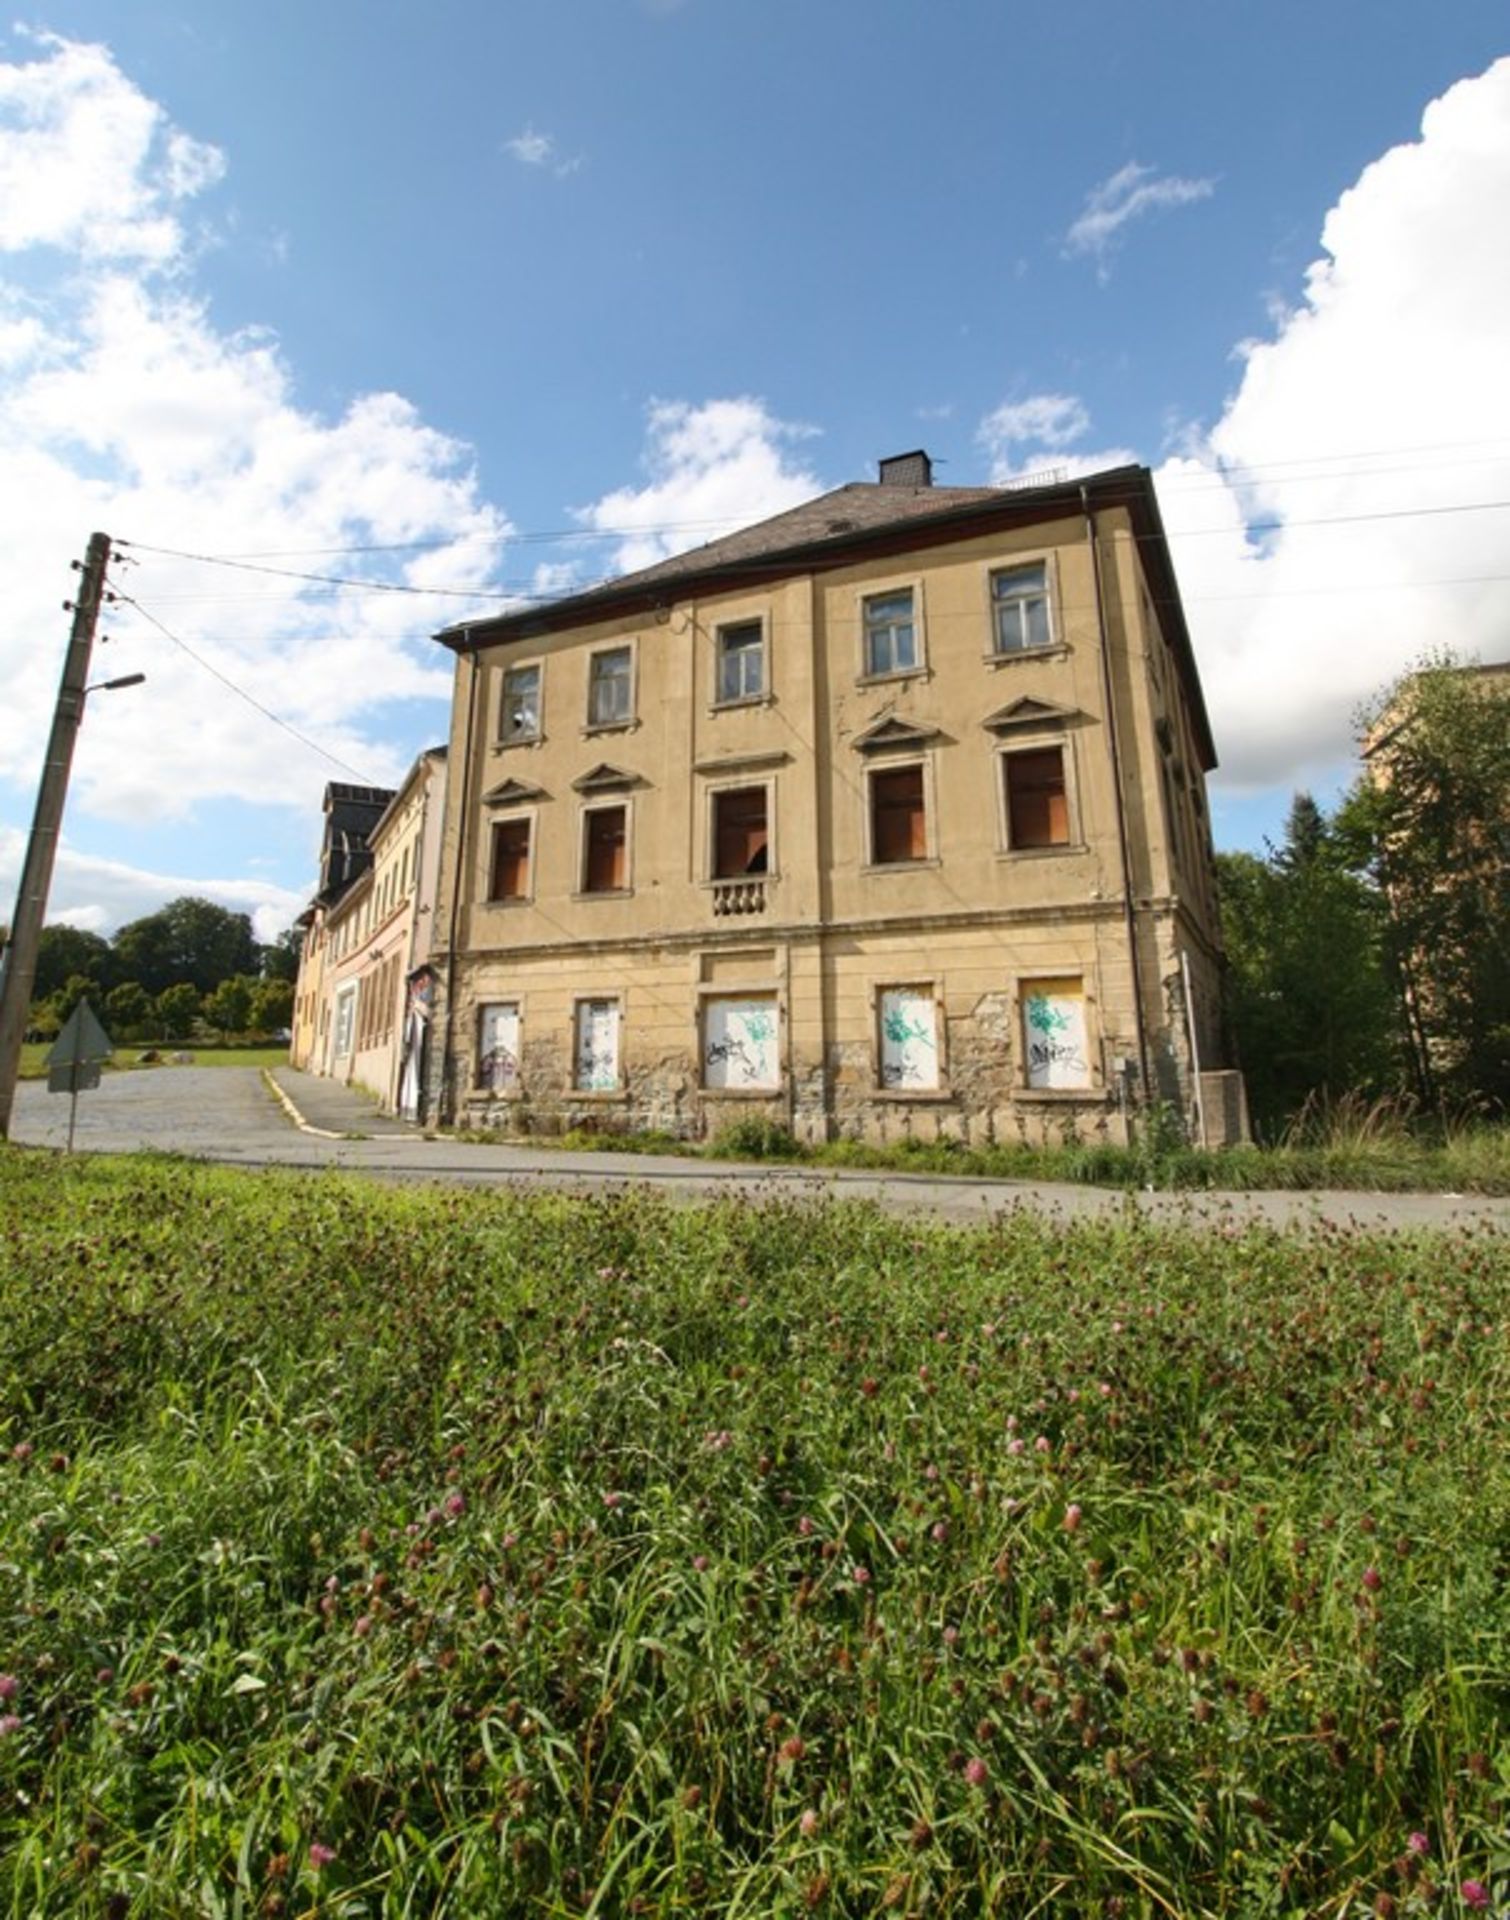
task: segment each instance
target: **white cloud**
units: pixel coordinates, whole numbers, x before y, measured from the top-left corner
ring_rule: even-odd
[[[251,915],[256,939],[268,943],[289,926],[305,904],[308,896],[257,878],[210,878],[159,874],[124,863],[81,854],[64,842],[59,846],[50,898],[48,924],[60,922],[108,936],[124,924],[158,910],[171,900],[190,895]],[[18,830],[0,827],[0,892],[10,899],[18,882],[26,837]]]
[[[548,168],[557,178],[565,178],[580,170],[584,163],[583,155],[565,157],[560,154],[554,137],[527,126],[521,133],[504,142],[504,149],[525,165],[538,168]]]
[[[1089,412],[1077,397],[1060,393],[1042,393],[1001,405],[983,419],[977,431],[977,440],[990,457],[992,485],[1011,485],[1036,477],[1071,477],[1125,464],[1136,457],[1124,449],[1074,450],[1074,443],[1084,438],[1091,425]]]
[[[1228,784],[1322,783],[1346,771],[1356,705],[1431,648],[1446,643],[1470,658],[1510,656],[1510,510],[1482,504],[1510,499],[1510,380],[1506,380],[1504,322],[1510,295],[1510,74],[1510,58],[1455,86],[1425,110],[1420,141],[1394,148],[1370,166],[1328,215],[1303,297],[1266,340],[1245,345],[1240,385],[1204,444],[1188,442],[1157,476]]]
[[[0,252],[47,245],[87,257],[167,262],[179,254],[184,240],[177,212],[180,203],[216,183],[225,169],[220,151],[169,126],[163,111],[120,72],[106,48],[39,33],[31,37],[44,57],[26,64],[0,64]]]
[[[1082,211],[1065,235],[1065,251],[1072,255],[1091,255],[1096,261],[1101,279],[1109,276],[1108,256],[1126,224],[1151,212],[1187,205],[1211,197],[1216,185],[1214,179],[1158,175],[1152,169],[1133,160],[1090,190]]]
[[[0,583],[8,615],[0,630],[0,671],[10,724],[0,732],[0,777],[29,795],[52,706],[66,626],[57,604],[72,585],[68,567],[94,527],[135,544],[113,581],[221,673],[365,777],[382,783],[402,774],[404,754],[383,738],[392,702],[431,700],[437,736],[445,725],[449,660],[428,638],[438,626],[480,607],[508,521],[479,498],[468,449],[430,428],[398,394],[362,394],[331,419],[299,408],[275,337],[263,330],[220,331],[195,295],[182,212],[221,176],[220,155],[184,135],[115,65],[107,50],[47,37],[29,61],[0,67],[0,254],[58,253],[48,292],[0,302]],[[119,822],[191,817],[207,802],[305,810],[316,822],[322,786],[340,771],[260,717],[128,605],[106,612],[110,672],[147,671],[147,687],[92,706],[80,739],[70,805]],[[149,550],[275,555],[268,564],[423,589],[419,595],[336,589],[274,574],[211,568]],[[362,554],[350,548],[413,542],[406,554]]]
[[[759,398],[739,397],[693,405],[682,401],[652,403],[648,417],[647,484],[615,490],[575,514],[582,526],[623,535],[609,570],[617,573],[638,568],[723,535],[733,529],[790,508],[822,491],[822,482],[792,454],[796,444],[811,437],[814,429],[777,420]]]

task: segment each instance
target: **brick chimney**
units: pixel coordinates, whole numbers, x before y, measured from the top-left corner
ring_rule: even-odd
[[[883,458],[879,463],[879,481],[880,485],[908,488],[926,488],[932,486],[932,462],[925,450],[920,449],[902,455]]]

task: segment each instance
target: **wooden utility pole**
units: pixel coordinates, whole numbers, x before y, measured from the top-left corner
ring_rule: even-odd
[[[79,597],[72,603],[73,621],[35,808],[0,985],[0,1138],[8,1138],[20,1057],[35,978],[38,951],[62,821],[76,737],[82,717],[90,661],[110,553],[109,536],[96,532],[90,538],[86,558],[80,565]]]

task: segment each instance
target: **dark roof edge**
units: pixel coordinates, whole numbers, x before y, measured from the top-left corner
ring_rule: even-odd
[[[1086,509],[1126,508],[1140,537],[1140,550],[1185,687],[1203,770],[1212,771],[1218,761],[1150,469],[1131,464],[1037,488],[1004,489],[920,516],[885,521],[874,526],[696,567],[670,578],[658,577],[661,563],[556,602],[461,623],[433,636],[458,655],[512,639],[532,639],[578,625],[636,612],[652,612],[715,586],[723,590],[805,568],[835,569],[874,552],[939,544],[978,524],[983,529],[1079,515]]]

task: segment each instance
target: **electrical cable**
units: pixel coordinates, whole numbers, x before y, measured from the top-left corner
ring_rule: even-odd
[[[117,588],[113,594],[118,604],[130,606],[176,647],[239,698],[288,734],[363,785],[376,786],[369,777],[342,760],[267,707],[199,654],[175,634],[137,599]]]

